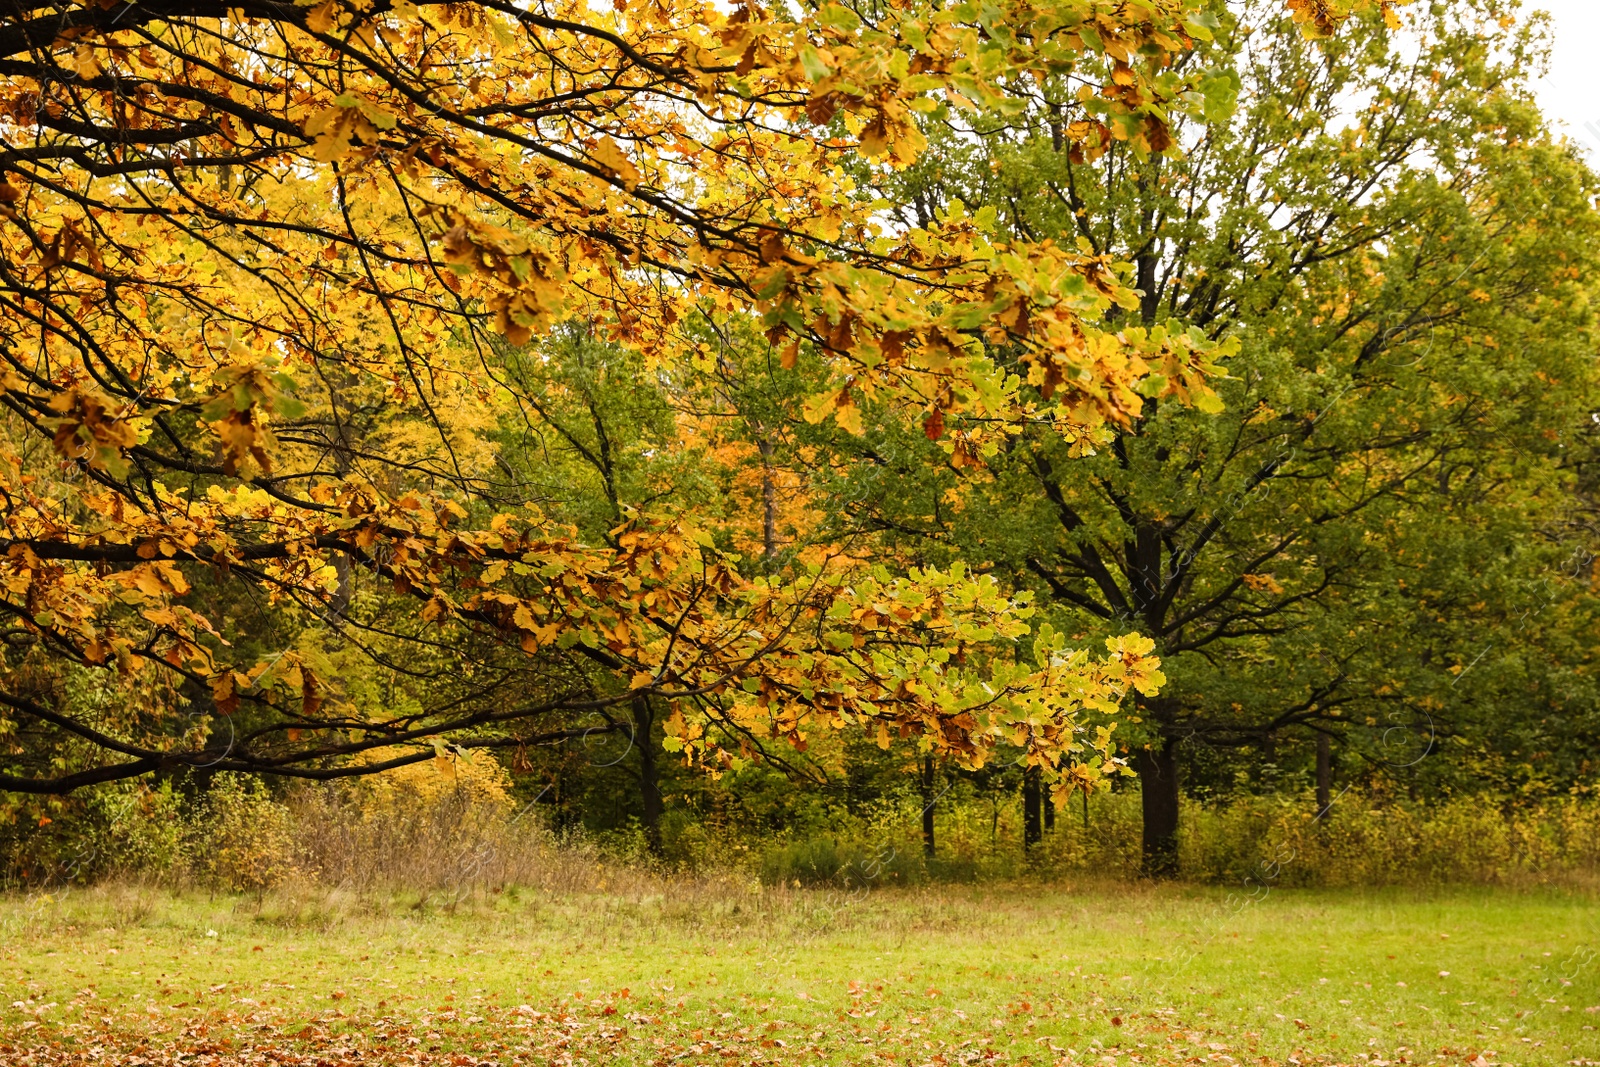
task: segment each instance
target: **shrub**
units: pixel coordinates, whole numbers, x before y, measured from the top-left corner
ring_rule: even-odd
[[[1531,804],[1509,804],[1487,797],[1459,797],[1437,804],[1404,803],[1349,793],[1321,820],[1316,820],[1311,796],[1246,797],[1230,804],[1186,809],[1180,849],[1181,867],[1189,879],[1224,883],[1263,882],[1300,886],[1471,884],[1540,881],[1600,872],[1600,805],[1571,798]]]
[[[795,884],[811,886],[825,885],[856,889],[921,883],[926,880],[928,873],[922,861],[920,846],[909,847],[905,840],[882,839],[873,841],[858,837],[818,834],[775,844],[762,852],[758,861],[760,881],[768,885]]]
[[[107,785],[43,804],[21,799],[0,810],[0,843],[9,884],[85,883],[108,878],[198,885],[257,893],[292,878],[355,890],[416,892],[435,904],[515,885],[561,891],[633,884],[660,867],[784,886],[827,886],[851,892],[934,881],[1089,878],[1130,880],[1140,873],[1141,812],[1136,790],[1073,799],[1038,846],[1023,849],[1020,798],[957,784],[935,806],[936,855],[923,854],[921,797],[909,791],[854,808],[823,800],[808,807],[805,818],[777,832],[731,818],[697,819],[689,809],[670,809],[662,821],[662,855],[651,856],[637,824],[590,838],[552,834],[535,810],[515,810],[509,776],[490,754],[469,760],[448,757],[330,785],[297,785],[276,797],[261,782],[229,774],[213,775],[190,800],[168,783]],[[1242,795],[1221,803],[1184,800],[1179,859],[1185,880],[1229,885],[1328,886],[1522,883],[1600,877],[1600,801],[1574,797],[1533,803],[1467,796],[1427,805],[1350,791],[1319,821],[1311,795]]]
[[[540,884],[549,879],[582,881],[587,875],[558,874],[571,858],[586,853],[586,846],[571,840],[563,850],[533,810],[516,811],[510,792],[511,778],[490,753],[477,751],[472,759],[443,757],[328,786],[308,786],[291,791],[286,801],[296,827],[300,867],[320,882],[360,890],[402,888],[453,899],[470,892],[513,884]],[[368,757],[377,763],[392,754],[379,750]],[[593,856],[580,859],[575,867],[587,870]]]
[[[186,820],[185,835],[189,869],[200,883],[214,889],[260,892],[291,877],[297,872],[295,827],[289,811],[272,797],[260,780],[232,774],[215,775]]]
[[[110,878],[161,880],[183,872],[183,844],[182,801],[168,782],[155,783],[135,781],[108,784],[82,790],[71,796],[40,803],[27,798],[0,808],[0,876],[7,884],[82,884]]]
[[[1534,804],[1505,804],[1491,798],[1458,798],[1430,805],[1350,792],[1320,821],[1311,795],[1242,796],[1225,803],[1184,801],[1180,835],[1180,867],[1186,881],[1231,885],[1313,886],[1479,884],[1559,880],[1600,875],[1600,803],[1573,798]],[[1032,850],[1022,848],[1020,802],[957,794],[942,798],[936,814],[937,855],[924,859],[920,839],[921,804],[905,800],[887,816],[836,814],[831,830],[811,828],[772,839],[758,851],[757,873],[765,884],[880,886],[932,880],[967,881],[1074,877],[1123,880],[1139,878],[1141,855],[1140,796],[1133,791],[1091,796],[1086,821],[1079,797],[1057,814],[1054,829]]]

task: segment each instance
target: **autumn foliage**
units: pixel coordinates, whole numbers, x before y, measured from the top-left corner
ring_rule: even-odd
[[[519,749],[592,731],[561,716],[583,712],[621,730],[609,710],[645,698],[667,716],[669,746],[718,768],[814,728],[860,727],[887,743],[906,736],[973,766],[1000,743],[1017,744],[1050,776],[1094,780],[1109,741],[1079,733],[1074,714],[1161,684],[1149,640],[1127,636],[1091,653],[1048,631],[1012,652],[1029,627],[1027,602],[962,569],[871,570],[827,550],[782,572],[752,568],[718,549],[694,514],[629,512],[602,543],[584,540],[498,476],[495,434],[528,413],[506,359],[569,321],[663,369],[706,358],[704,323],[746,322],[787,367],[804,354],[824,368],[803,413],[857,431],[867,401],[915,418],[959,467],[1001,446],[1016,426],[1043,424],[1086,449],[1156,396],[1213,405],[1208,379],[1227,349],[1188,329],[1117,327],[1113,311],[1138,302],[1118,264],[1078,247],[1003,238],[989,213],[953,204],[926,228],[886,226],[875,183],[923,152],[919,118],[945,109],[1018,107],[1049,78],[1078,86],[1063,132],[1080,161],[1122,142],[1141,154],[1172,151],[1169,117],[1227,108],[1228,78],[1177,60],[1215,24],[1189,0],[800,4],[793,18],[748,4],[548,2],[40,2],[8,0],[0,13],[0,483],[4,512],[5,693],[14,756],[46,733],[73,744],[72,757],[0,777],[0,787],[41,793],[188,765],[326,778],[434,758],[443,746]],[[62,694],[63,664],[115,695],[90,714]],[[346,675],[359,660],[390,680],[363,686]],[[1339,13],[1295,3],[1320,28]],[[241,604],[277,621],[252,631]],[[383,590],[376,607],[351,604],[367,587]]]

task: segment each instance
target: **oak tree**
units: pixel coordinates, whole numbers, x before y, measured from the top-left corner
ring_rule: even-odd
[[[521,747],[571,737],[570,713],[611,714],[642,694],[666,707],[673,746],[716,767],[735,760],[707,725],[796,740],[812,725],[928,735],[943,753],[976,764],[1003,738],[1025,745],[1052,769],[1083,746],[1074,715],[1160,683],[1147,640],[1115,634],[1102,656],[1045,633],[1030,664],[996,662],[983,649],[1027,630],[1025,602],[961,568],[892,574],[829,561],[778,573],[741,570],[685,513],[630,513],[601,539],[581,537],[505,476],[500,434],[530,414],[504,356],[572,320],[657,367],[694,362],[696,317],[753,317],[782,360],[819,352],[827,371],[809,409],[853,430],[866,403],[889,405],[975,463],[996,426],[1039,425],[1078,445],[1138,418],[1151,397],[1206,397],[1214,350],[1200,333],[1120,333],[1107,312],[1139,302],[1108,254],[1003,233],[981,212],[899,227],[883,214],[884,183],[925,149],[918,117],[949,108],[1028,109],[1044,84],[1072,84],[1062,136],[1089,158],[1120,144],[1146,159],[1173,150],[1177,117],[1216,108],[1226,85],[1203,63],[1180,63],[1214,21],[1196,1],[800,4],[791,11],[695,2],[547,2],[7,0],[0,12],[0,486],[3,503],[5,789],[44,794],[184,766],[316,777],[363,773],[475,746]],[[1316,0],[1289,4],[1312,33],[1342,13]],[[403,754],[381,762],[352,757],[399,744]]]

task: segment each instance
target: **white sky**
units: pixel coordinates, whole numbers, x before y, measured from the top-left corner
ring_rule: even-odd
[[[1527,9],[1543,9],[1553,16],[1553,47],[1549,74],[1538,86],[1541,107],[1549,117],[1573,139],[1587,148],[1592,161],[1600,166],[1600,54],[1595,50],[1600,38],[1600,0],[1525,0]]]

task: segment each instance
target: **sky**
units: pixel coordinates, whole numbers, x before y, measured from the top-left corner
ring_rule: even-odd
[[[1527,8],[1547,10],[1552,16],[1554,45],[1549,74],[1537,87],[1541,108],[1576,141],[1586,147],[1593,162],[1600,166],[1600,50],[1600,0],[1527,0]]]

